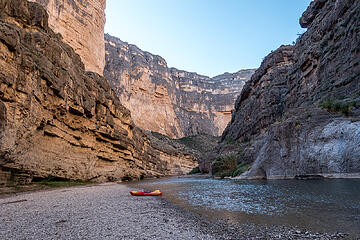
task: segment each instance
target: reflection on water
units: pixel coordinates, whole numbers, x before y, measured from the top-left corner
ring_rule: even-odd
[[[306,180],[308,181],[294,180],[221,180],[194,178],[171,178],[169,179],[142,182],[134,184],[135,187],[153,189],[158,188],[162,190],[166,198],[178,205],[191,211],[195,211],[206,216],[212,216],[230,221],[234,223],[241,223],[245,222],[275,224],[287,224],[318,231],[345,232],[360,235],[360,180],[356,179]]]

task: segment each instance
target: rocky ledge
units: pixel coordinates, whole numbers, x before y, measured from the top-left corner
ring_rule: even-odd
[[[0,0],[0,163],[0,183],[11,181],[18,183],[25,183],[49,177],[66,179],[100,181],[137,179],[145,177],[182,174],[192,169],[196,164],[196,160],[191,157],[184,158],[184,154],[180,155],[163,153],[153,147],[143,131],[136,127],[132,120],[130,111],[122,105],[106,79],[95,73],[85,71],[81,59],[70,46],[63,42],[60,35],[54,33],[48,25],[48,14],[39,4],[22,0]]]

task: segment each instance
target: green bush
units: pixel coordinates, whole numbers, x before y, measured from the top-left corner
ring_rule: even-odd
[[[320,103],[320,107],[326,109],[331,109],[334,103],[334,100],[329,98],[324,100]]]
[[[234,154],[227,154],[229,155],[224,155],[218,156],[215,160],[212,165],[212,173],[214,176],[223,178],[227,176],[231,176],[232,173],[235,169],[236,171],[237,164],[237,160],[238,156]]]
[[[353,102],[349,103],[344,103],[337,101],[333,99],[327,98],[329,99],[325,99],[320,105],[320,107],[326,109],[330,112],[340,112],[344,114],[345,116],[349,116],[351,113],[351,107],[355,107],[357,103]]]
[[[242,143],[247,143],[251,141],[251,139],[247,136],[246,135],[243,139]]]
[[[240,175],[246,171],[250,169],[251,165],[247,163],[242,163],[238,165],[237,162],[239,155],[234,154],[230,154],[228,155],[224,155],[217,157],[212,166],[212,174],[216,177],[224,178],[225,177],[235,177]]]
[[[151,131],[152,135],[156,138],[162,140],[164,140],[168,137],[160,133],[153,131]]]
[[[236,140],[229,137],[226,137],[225,140],[226,143],[229,144],[235,144],[236,142]]]
[[[199,143],[195,136],[191,136],[193,137],[186,137],[176,140],[179,142],[192,149],[198,149],[199,147],[198,148]]]
[[[238,165],[237,160],[239,156],[235,154],[230,154],[228,155],[224,155],[217,157],[212,166],[212,174],[216,177],[224,178],[225,177],[235,177],[240,175],[246,171],[250,169],[251,165],[247,163],[242,163]]]
[[[235,177],[240,175],[250,169],[251,165],[249,164],[243,163],[239,165],[238,165],[236,169],[237,170],[234,170],[231,174],[232,177]]]
[[[199,170],[199,166],[196,166],[198,167],[194,167],[188,174],[187,172],[188,175],[201,173],[200,168]]]
[[[198,135],[186,137],[179,139],[173,140],[175,141],[186,146],[187,147],[191,149],[199,151],[202,153],[206,153],[215,147],[215,146],[219,139],[219,137],[203,134],[200,134]]]

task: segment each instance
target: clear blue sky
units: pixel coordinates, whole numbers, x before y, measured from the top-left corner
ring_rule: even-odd
[[[188,71],[195,72],[209,76],[213,76],[227,72],[235,72],[241,69],[258,67],[265,56],[283,44],[290,44],[297,38],[297,34],[306,31],[299,26],[299,18],[312,0],[107,0],[105,32],[119,38],[124,41],[134,44],[146,51],[162,56],[167,62],[169,66]]]

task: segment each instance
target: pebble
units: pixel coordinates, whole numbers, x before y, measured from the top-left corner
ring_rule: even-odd
[[[285,226],[258,226],[253,224],[231,225],[227,222],[217,221],[208,221],[200,216],[186,211],[172,204],[162,197],[135,197],[130,195],[128,186],[116,183],[112,184],[87,186],[56,190],[25,193],[0,199],[0,239],[115,239],[207,239],[307,239],[344,239],[348,235],[341,233],[332,234],[317,233]]]

